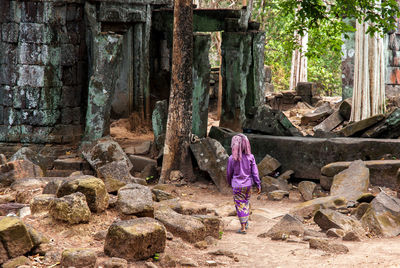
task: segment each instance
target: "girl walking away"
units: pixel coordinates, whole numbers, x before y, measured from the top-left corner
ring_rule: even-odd
[[[250,212],[249,203],[252,184],[256,184],[258,190],[256,194],[260,194],[261,190],[261,185],[258,173],[258,169],[253,154],[251,154],[251,149],[249,141],[246,136],[242,134],[238,134],[233,137],[231,143],[232,155],[229,157],[227,167],[227,178],[228,184],[233,188],[233,197],[238,217],[242,228],[238,230],[238,233],[245,234],[248,226],[248,220]]]

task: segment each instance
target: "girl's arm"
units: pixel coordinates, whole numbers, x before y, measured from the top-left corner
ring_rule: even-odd
[[[256,184],[257,188],[260,189],[261,189],[261,182],[259,176],[258,168],[255,160],[254,155],[252,155],[251,164],[250,162],[251,167],[251,171],[252,175],[253,183]]]
[[[230,186],[231,186],[232,178],[233,178],[233,174],[234,170],[232,165],[232,161],[231,156],[228,160],[227,167],[227,181],[229,185]]]

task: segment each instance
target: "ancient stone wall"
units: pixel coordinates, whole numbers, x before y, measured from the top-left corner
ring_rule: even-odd
[[[82,131],[82,92],[83,88],[87,88],[85,29],[83,18],[83,3],[79,0],[60,0],[22,1],[0,0],[0,7],[0,123],[0,142],[67,143],[80,139]]]

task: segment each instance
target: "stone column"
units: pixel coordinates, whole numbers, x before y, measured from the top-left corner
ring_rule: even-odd
[[[247,82],[246,109],[246,115],[253,107],[257,107],[265,103],[265,80],[264,61],[265,39],[265,32],[260,31],[258,32],[251,32],[252,36],[252,63],[249,74]]]
[[[222,109],[220,125],[222,127],[226,127],[236,131],[241,131],[244,122],[246,118],[245,111],[245,105],[248,85],[247,81],[252,61],[252,38],[251,34],[244,32],[223,32],[221,48],[222,52],[222,83],[223,87],[222,100]]]
[[[86,127],[84,140],[91,141],[98,139],[109,134],[110,130],[110,118],[111,104],[119,71],[120,63],[120,56],[122,48],[122,36],[114,34],[100,34],[94,37],[92,51],[93,49],[93,72],[90,78],[88,93],[88,103],[86,117]]]
[[[206,137],[207,133],[208,117],[209,95],[209,82],[210,74],[209,51],[210,47],[211,39],[210,35],[206,34],[194,34],[193,63],[193,100],[192,123],[192,133],[200,137]]]

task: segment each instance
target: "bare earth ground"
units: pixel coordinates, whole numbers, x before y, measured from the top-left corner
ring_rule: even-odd
[[[174,259],[179,260],[185,257],[196,261],[200,267],[207,266],[206,261],[215,260],[219,267],[399,267],[400,260],[400,238],[382,239],[369,239],[363,242],[346,242],[338,240],[349,248],[350,253],[342,255],[328,254],[319,250],[309,249],[308,243],[296,243],[272,241],[268,238],[260,238],[256,235],[265,232],[277,222],[279,221],[280,217],[301,201],[296,192],[291,192],[290,198],[277,202],[267,200],[265,196],[261,196],[259,201],[254,195],[251,200],[253,214],[251,215],[250,228],[247,235],[237,234],[236,232],[239,227],[238,219],[233,216],[223,218],[225,228],[221,240],[217,240],[217,244],[203,250],[197,249],[191,244],[184,242],[179,237],[174,237],[172,241],[167,240],[167,247],[162,257],[167,255]],[[24,222],[28,223],[51,239],[49,256],[44,259],[36,258],[35,267],[48,267],[57,263],[60,259],[60,254],[63,249],[74,247],[95,249],[99,258],[99,263],[107,259],[103,252],[104,240],[98,242],[93,238],[94,234],[100,231],[107,230],[111,223],[118,218],[118,213],[112,208],[99,215],[93,215],[89,224],[70,225],[53,221],[50,216],[28,216],[24,218]],[[207,207],[214,208],[226,206],[233,209],[232,196],[224,196],[217,191],[215,186],[207,182],[198,182],[183,187],[169,186],[167,190],[184,200],[192,201],[202,204],[207,204]],[[237,260],[224,256],[214,256],[207,253],[220,249],[233,252]],[[130,263],[130,267],[145,267],[144,262]],[[316,225],[309,223],[311,229],[319,229]],[[156,265],[162,264],[155,262]]]

